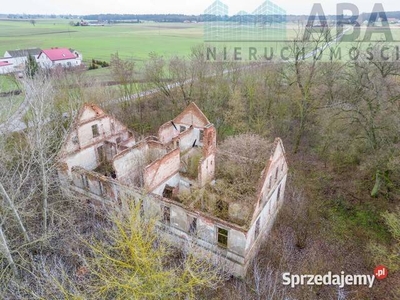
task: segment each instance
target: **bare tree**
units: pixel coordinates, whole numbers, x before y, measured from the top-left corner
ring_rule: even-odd
[[[171,98],[171,86],[167,83],[170,79],[170,75],[168,72],[167,63],[165,59],[161,56],[155,53],[150,53],[149,60],[145,66],[145,77],[146,81],[150,83],[154,87],[164,94],[164,95]]]
[[[186,104],[190,103],[192,99],[192,95],[194,91],[194,87],[195,81],[196,71],[190,61],[189,62],[184,58],[180,58],[176,56],[171,58],[169,62],[169,72],[171,75],[171,80],[176,84],[180,91],[182,95],[183,99]]]
[[[373,60],[362,56],[350,63],[346,73],[347,87],[347,94],[341,107],[342,115],[350,121],[350,124],[360,128],[362,133],[360,136],[367,140],[372,149],[377,150],[385,143],[385,139],[389,139],[392,135],[392,128],[396,123],[396,119],[392,119],[392,112],[395,111],[400,99],[400,91],[397,86],[396,79],[399,75],[398,62],[382,61],[377,51]]]
[[[26,98],[28,105],[28,111],[26,118],[28,129],[24,131],[27,147],[32,154],[32,160],[35,172],[37,172],[40,184],[38,186],[42,201],[43,231],[46,235],[48,225],[49,195],[51,188],[55,183],[52,177],[55,171],[56,158],[58,151],[66,136],[66,129],[61,121],[67,122],[63,114],[73,117],[75,111],[68,111],[70,107],[67,105],[63,108],[67,111],[64,114],[60,111],[56,109],[56,89],[51,78],[43,73],[32,78],[25,78],[23,81],[26,93]]]
[[[329,43],[333,41],[329,29],[324,29],[319,32],[313,32],[309,34],[307,39],[301,38],[303,36],[299,31],[296,40],[295,38],[289,46],[291,53],[291,60],[289,66],[290,75],[287,75],[291,85],[295,83],[301,96],[294,96],[293,99],[296,103],[299,122],[294,145],[294,153],[298,152],[304,134],[310,120],[311,115],[320,104],[313,93],[313,88],[316,87],[320,64],[324,51]],[[304,29],[307,31],[312,30],[309,28]]]
[[[4,187],[2,183],[0,181],[0,195],[2,195],[11,209],[12,211],[14,216],[18,222],[20,228],[24,236],[25,240],[29,242],[30,240],[29,236],[26,230],[19,213],[14,203],[8,194]]]
[[[11,254],[10,248],[9,248],[3,229],[2,222],[0,219],[0,249],[3,254],[6,258],[15,276],[19,275],[18,274],[18,271],[15,263]]]
[[[121,59],[117,51],[117,53],[111,55],[110,65],[111,69],[111,74],[113,78],[119,86],[124,96],[131,96],[134,92],[135,67],[135,63],[131,60],[125,60]]]

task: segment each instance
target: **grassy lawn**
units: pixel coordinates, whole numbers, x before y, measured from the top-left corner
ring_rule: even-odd
[[[0,124],[7,120],[18,108],[25,98],[23,94],[16,96],[12,96],[0,97]],[[17,84],[11,77],[4,75],[0,75],[0,93],[5,93],[16,90],[18,90],[21,88]]]
[[[0,124],[7,120],[18,108],[24,99],[24,95],[23,94],[16,96],[12,96],[0,97]],[[16,84],[18,84],[12,77],[5,75],[0,75],[0,93],[6,93],[12,91],[18,90],[21,88]]]
[[[77,49],[83,54],[84,61],[88,62],[92,59],[104,60],[109,61],[112,53],[118,52],[121,58],[132,58],[140,67],[152,51],[161,55],[168,56],[177,55],[184,56],[189,54],[191,47],[203,43],[204,37],[204,24],[158,23],[149,22],[138,24],[123,24],[100,26],[74,27],[68,23],[72,20],[56,19],[50,20],[37,20],[34,26],[27,20],[18,21],[0,20],[0,57],[7,50],[34,47],[48,48],[53,47],[65,47]],[[247,36],[251,40],[256,40],[265,34],[264,30],[275,32],[267,28],[254,27],[249,29],[240,28],[228,34],[233,38]],[[291,40],[296,36],[299,30],[296,24],[287,24],[286,29],[276,30],[276,36],[268,36],[273,40],[283,38]],[[400,40],[400,27],[391,26],[392,32],[395,40]],[[285,44],[276,42],[268,45],[276,47],[278,51]],[[264,48],[264,44],[255,44],[256,47]],[[361,31],[361,38],[365,33],[365,26]],[[345,44],[344,51],[351,47]],[[232,46],[243,46],[235,42]],[[222,39],[227,33],[221,32]],[[373,39],[380,38],[373,34]],[[246,33],[238,34],[246,29]],[[222,46],[217,43],[217,47]]]
[[[17,84],[17,82],[10,76],[4,75],[0,75],[0,93],[13,91],[15,90],[19,90],[20,88]]]
[[[203,39],[203,24],[186,24],[176,23],[172,24],[152,23],[111,25],[102,27],[93,26],[83,27],[74,27],[69,25],[70,20],[55,19],[53,20],[37,20],[35,25],[30,24],[29,21],[0,21],[0,57],[7,50],[35,47],[45,48],[54,47],[66,47],[76,49],[82,53],[85,61],[89,62],[92,58],[109,61],[112,53],[118,52],[121,58],[132,58],[139,63],[145,60],[152,51],[162,55],[168,56],[175,55],[188,55],[192,46],[202,43]]]
[[[15,96],[4,97],[0,97],[0,124],[8,120],[15,112],[19,107],[23,101],[24,100],[24,96],[22,93],[21,95]]]

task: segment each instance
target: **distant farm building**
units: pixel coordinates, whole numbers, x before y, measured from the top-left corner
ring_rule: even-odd
[[[11,50],[6,51],[3,58],[0,58],[0,74],[18,73],[24,71],[29,56],[35,59],[39,66],[44,69],[51,69],[59,66],[65,68],[76,67],[82,65],[82,55],[77,51],[73,49],[61,48],[52,48],[43,50],[39,48],[31,48],[27,49]]]
[[[50,49],[46,49],[42,50],[38,57],[37,61],[40,67],[44,69],[50,69],[58,67],[62,67],[67,68],[80,66],[82,63],[82,55],[76,51],[71,49],[65,48],[52,48]]]
[[[12,73],[14,69],[14,67],[12,63],[10,63],[6,60],[0,60],[0,74],[5,74]]]
[[[23,70],[24,70],[29,55],[33,57],[36,61],[41,51],[41,49],[39,48],[29,48],[29,49],[7,50],[5,53],[3,58],[0,58],[0,62],[13,65],[11,69],[10,65],[6,66],[0,66],[0,74],[5,74],[15,72],[19,72]]]

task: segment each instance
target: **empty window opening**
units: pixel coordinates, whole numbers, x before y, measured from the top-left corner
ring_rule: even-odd
[[[272,176],[270,176],[269,181],[268,188],[271,189],[272,187]]]
[[[114,132],[115,132],[115,125],[113,121],[111,123],[111,131]]]
[[[92,126],[92,130],[93,138],[98,137],[99,135],[99,129],[97,124],[93,125]]]
[[[163,222],[168,225],[170,224],[170,207],[166,206],[163,206]]]
[[[86,175],[81,175],[81,179],[83,187],[84,188],[89,189],[89,183],[88,179]]]
[[[189,226],[189,233],[192,234],[196,234],[197,230],[197,218],[193,217]]]
[[[77,135],[76,137],[75,135],[72,139],[73,144],[78,144],[79,142]]]
[[[100,163],[104,162],[105,158],[104,146],[103,148],[103,146],[99,146],[97,149],[98,159]]]
[[[208,146],[211,146],[212,138],[212,133],[209,133],[208,136]]]
[[[277,196],[277,201],[281,200],[280,199],[281,186],[279,186]]]
[[[174,187],[167,185],[166,185],[163,192],[163,197],[165,198],[172,199]]]
[[[255,239],[254,237],[255,241],[258,237],[260,232],[260,218],[258,218],[258,220],[256,222],[255,229],[255,234],[254,232]]]
[[[100,181],[99,182],[99,192],[101,196],[104,195],[105,195],[105,191],[103,183]]]
[[[186,129],[186,127],[181,125],[180,128],[180,133],[184,132]]]
[[[217,227],[217,232],[218,236],[217,237],[218,245],[225,248],[228,246],[228,230],[221,228]]]
[[[144,216],[144,205],[142,200],[140,203],[140,217],[143,218]]]
[[[276,171],[275,175],[275,179],[278,179],[279,172],[279,168],[277,168]]]
[[[140,200],[138,201],[139,209],[140,218],[143,218],[144,216],[144,205],[143,200]]]
[[[200,130],[200,135],[199,139],[201,143],[203,142],[204,138],[204,131],[202,130]]]

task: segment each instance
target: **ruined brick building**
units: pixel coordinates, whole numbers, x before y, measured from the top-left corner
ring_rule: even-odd
[[[95,105],[85,105],[78,114],[71,131],[59,154],[58,172],[63,187],[92,203],[114,206],[120,204],[127,199],[140,205],[141,214],[145,217],[156,217],[166,237],[179,247],[189,241],[196,245],[199,254],[206,257],[215,258],[227,266],[232,274],[243,276],[261,241],[267,234],[283,201],[287,172],[287,165],[282,141],[278,138],[267,148],[269,160],[265,161],[265,167],[258,178],[259,182],[253,182],[256,191],[254,195],[232,200],[220,196],[214,187],[219,180],[215,177],[218,158],[216,128],[193,102],[177,117],[161,126],[156,137],[149,137],[139,140],[127,127]]]

